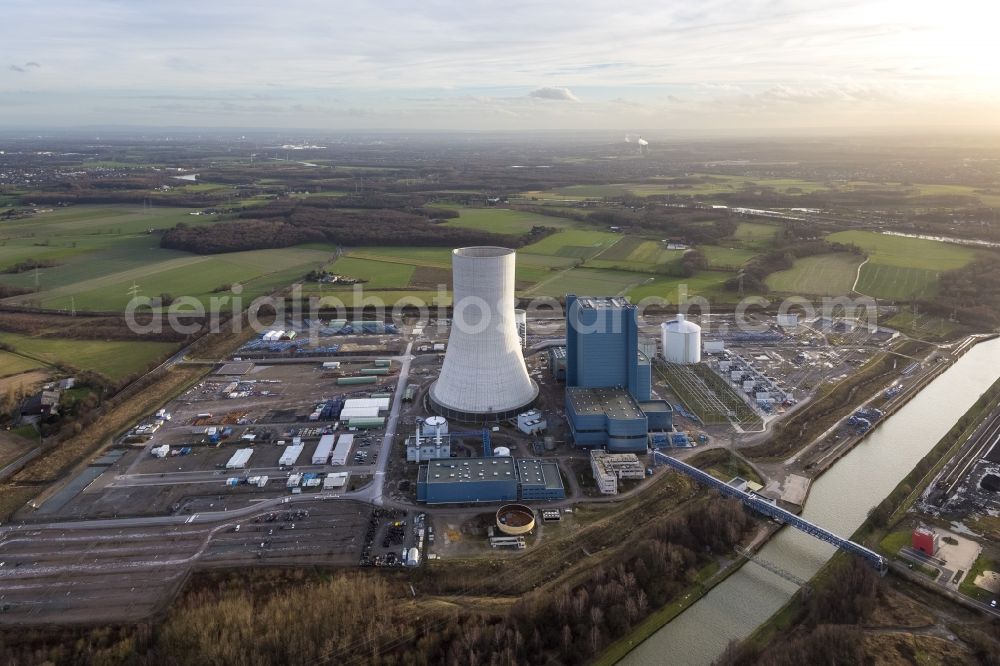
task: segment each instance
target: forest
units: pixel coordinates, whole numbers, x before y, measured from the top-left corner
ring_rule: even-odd
[[[545,234],[542,230],[534,231],[523,238],[507,236],[480,231],[440,226],[422,216],[394,210],[379,209],[368,211],[338,211],[320,212],[311,210],[291,213],[287,216],[226,221],[203,227],[192,227],[182,223],[164,233],[159,244],[164,248],[183,250],[199,254],[211,254],[249,250],[287,247],[308,243],[329,243],[348,246],[378,245],[391,246],[521,245]]]

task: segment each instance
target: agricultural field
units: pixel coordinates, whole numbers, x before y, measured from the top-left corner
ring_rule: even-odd
[[[37,360],[12,353],[6,351],[0,350],[0,378],[16,375],[41,368],[46,367],[46,364]]]
[[[652,297],[665,300],[670,303],[678,304],[681,292],[685,289],[688,297],[698,296],[706,298],[711,302],[731,303],[739,300],[736,292],[727,291],[724,286],[725,281],[732,277],[731,273],[715,271],[698,271],[690,278],[659,276],[647,279],[643,282],[629,289],[626,294],[635,304],[643,299]]]
[[[310,269],[324,265],[333,256],[334,248],[264,250],[216,255],[199,255],[159,248],[159,237],[149,230],[169,228],[181,221],[190,225],[211,224],[215,216],[190,215],[191,209],[155,207],[148,209],[133,205],[79,205],[56,209],[28,218],[5,223],[0,241],[0,270],[31,259],[56,265],[18,273],[0,273],[0,284],[34,290],[29,294],[11,297],[7,302],[29,304],[48,309],[112,311],[124,309],[135,286],[138,294],[154,297],[166,293],[175,297],[191,295],[205,302],[217,289],[237,283],[242,284],[244,300],[264,294],[295,281]]]
[[[589,259],[594,257],[624,238],[622,235],[606,232],[571,229],[552,234],[535,243],[524,247],[519,251],[528,254],[535,254],[583,260]]]
[[[229,253],[217,255],[195,255],[181,253],[176,257],[152,262],[116,271],[114,265],[97,265],[108,272],[101,276],[87,278],[47,289],[43,280],[39,292],[10,299],[12,303],[27,301],[47,309],[105,311],[123,310],[131,298],[130,293],[137,288],[138,294],[153,297],[165,294],[194,297],[207,305],[212,295],[220,295],[234,284],[242,285],[244,302],[296,281],[311,269],[326,265],[334,250],[327,251],[286,248]],[[39,271],[58,271],[61,267]]]
[[[786,194],[799,194],[831,189],[829,184],[798,179],[774,178],[755,179],[739,176],[700,174],[689,178],[652,178],[648,182],[580,185],[573,185],[550,190],[525,192],[521,196],[527,199],[580,201],[590,199],[615,198],[629,195],[642,197],[653,196],[680,195],[710,198],[714,195],[735,193],[748,189],[770,188]]]
[[[745,245],[754,246],[769,242],[775,238],[780,229],[777,225],[752,222],[740,222],[731,238],[736,241],[740,241]]]
[[[633,272],[578,267],[561,272],[525,291],[526,295],[561,297],[568,293],[595,295],[617,295],[624,294],[632,287],[652,279],[642,274]]]
[[[177,349],[177,344],[168,342],[140,341],[108,341],[31,337],[14,333],[0,332],[0,343],[8,345],[19,353],[40,359],[46,363],[65,365],[76,369],[93,371],[115,380],[145,372],[148,367],[155,364]]]
[[[445,205],[441,207],[456,209],[461,217],[454,219],[448,219],[443,226],[476,229],[506,235],[519,235],[530,231],[533,227],[540,226],[563,228],[571,226],[572,220],[509,209],[491,208],[466,208],[454,206]]]
[[[661,241],[653,240],[647,240],[637,237],[625,236],[618,242],[587,262],[587,267],[604,268],[613,268],[623,270],[634,270],[642,272],[650,272],[681,259],[683,250],[667,250]]]
[[[740,248],[733,248],[710,245],[704,245],[697,248],[705,255],[710,267],[715,268],[738,268],[758,254],[752,250]]]
[[[844,252],[798,258],[791,269],[777,272],[767,276],[766,283],[770,290],[782,293],[800,295],[838,296],[847,295],[852,292],[862,258],[856,255]]]
[[[932,296],[936,292],[938,276],[941,272],[963,267],[977,256],[974,250],[956,245],[934,241],[881,234],[876,232],[851,230],[832,234],[827,237],[830,241],[859,245],[867,254],[870,260],[862,266],[857,288],[858,292],[872,297],[896,300],[908,300]]]

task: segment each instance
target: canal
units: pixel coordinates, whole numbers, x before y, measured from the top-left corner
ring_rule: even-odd
[[[1000,375],[1000,338],[976,345],[813,483],[802,517],[847,537],[861,525],[871,508],[881,502]],[[732,639],[744,639],[785,604],[797,589],[793,584],[749,562],[620,661],[626,666],[649,666],[669,663],[673,666],[710,664]],[[760,556],[803,579],[810,579],[833,555],[834,547],[786,527],[760,551]]]

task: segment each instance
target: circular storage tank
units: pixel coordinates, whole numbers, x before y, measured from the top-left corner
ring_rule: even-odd
[[[511,457],[511,451],[508,447],[500,446],[493,449],[494,457]]]
[[[496,514],[496,523],[499,530],[504,534],[512,536],[517,536],[526,534],[532,531],[535,526],[535,519],[534,514],[531,508],[521,504],[509,504],[501,507]]]
[[[663,354],[666,361],[673,363],[684,364],[700,363],[701,359],[701,327],[687,320],[684,315],[678,314],[676,319],[662,324],[661,329]]]
[[[439,435],[446,435],[448,432],[448,422],[444,417],[435,415],[426,418],[421,425],[421,435],[425,437],[435,437]]]

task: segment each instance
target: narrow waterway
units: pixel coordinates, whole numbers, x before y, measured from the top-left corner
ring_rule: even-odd
[[[813,484],[802,516],[846,537],[858,528],[874,505],[883,499],[1000,375],[1000,338],[978,344],[867,437]],[[625,657],[620,663],[628,666],[669,665],[674,666],[710,664],[723,650],[730,640],[745,638],[772,615],[794,594],[795,585],[749,562]],[[759,556],[802,578],[810,579],[832,556],[834,547],[786,527],[762,549]]]

